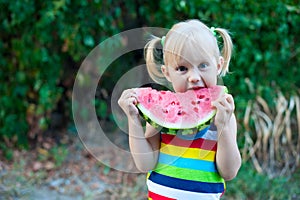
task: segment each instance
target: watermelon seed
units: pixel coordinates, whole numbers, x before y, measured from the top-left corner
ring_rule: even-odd
[[[205,100],[205,101],[209,101],[211,99],[207,97]]]
[[[198,100],[197,103],[198,104],[202,103]]]
[[[199,99],[204,99],[205,97],[206,96],[201,94],[197,96]]]
[[[148,96],[148,103],[150,103],[152,98],[152,95],[150,93]]]
[[[178,116],[183,115],[186,114],[182,111],[178,111],[177,115],[180,115]]]

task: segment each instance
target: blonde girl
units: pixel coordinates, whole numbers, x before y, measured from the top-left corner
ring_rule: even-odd
[[[175,135],[160,132],[147,123],[144,131],[136,106],[137,102],[135,88],[123,91],[118,103],[128,117],[129,131],[129,143],[132,155],[138,169],[143,172],[148,172],[147,180],[148,192],[148,198],[153,200],[176,199],[190,200],[199,199],[219,199],[225,191],[225,180],[231,180],[236,176],[241,164],[241,159],[236,140],[237,128],[236,119],[234,113],[234,100],[231,94],[225,94],[211,104],[218,110],[212,124],[208,127],[191,136]],[[220,28],[209,28],[199,20],[189,20],[175,24],[163,38],[153,37],[145,47],[145,58],[148,71],[151,78],[158,83],[163,85],[170,84],[175,92],[183,92],[190,90],[215,86],[219,77],[223,76],[228,72],[232,49],[232,42],[227,30]],[[219,50],[217,37],[222,37],[222,51]]]

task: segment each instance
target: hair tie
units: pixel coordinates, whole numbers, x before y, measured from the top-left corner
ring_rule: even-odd
[[[211,27],[210,30],[215,37],[217,33],[216,32],[216,28],[215,27]]]
[[[164,47],[165,39],[167,37],[163,36],[162,35],[161,42],[162,47]]]

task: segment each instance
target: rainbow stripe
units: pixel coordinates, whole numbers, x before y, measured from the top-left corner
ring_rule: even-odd
[[[158,163],[155,169],[148,174],[147,182],[149,193],[148,198],[154,200],[192,199],[219,199],[225,190],[225,181],[219,174],[215,162],[215,158],[217,147],[217,132],[215,126],[212,125],[194,135],[175,135],[164,133],[161,134],[161,145]]]

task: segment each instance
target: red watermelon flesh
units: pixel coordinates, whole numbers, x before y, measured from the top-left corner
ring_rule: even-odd
[[[227,91],[226,86],[213,86],[215,87],[196,89],[198,90],[189,90],[183,93],[176,93],[169,91],[158,91],[154,89],[150,88],[139,88],[137,91],[137,98],[138,102],[137,106],[140,111],[145,119],[153,125],[153,124],[169,129],[194,129],[210,121],[215,114],[217,110],[211,106],[211,102],[217,99]]]

